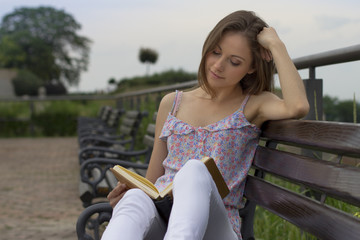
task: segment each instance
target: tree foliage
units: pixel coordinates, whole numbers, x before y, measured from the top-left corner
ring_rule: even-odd
[[[17,68],[21,67],[26,58],[26,54],[25,53],[21,48],[13,39],[13,37],[9,36],[3,36],[0,43],[0,64],[8,68]]]
[[[40,78],[45,83],[51,82],[66,83],[73,85],[78,84],[81,72],[87,70],[91,42],[88,38],[78,35],[77,32],[81,29],[81,25],[69,14],[62,10],[58,10],[51,7],[47,7],[29,8],[24,7],[16,9],[11,13],[3,17],[0,29],[0,67],[27,69]]]
[[[139,59],[141,63],[145,63],[147,66],[146,75],[150,74],[149,73],[149,68],[150,64],[155,64],[158,58],[158,54],[155,50],[148,48],[141,48],[139,52]]]
[[[13,80],[14,90],[16,95],[19,96],[27,95],[34,96],[38,95],[38,90],[42,85],[43,84],[40,78],[37,77],[37,76],[30,72],[26,70],[22,70],[18,71],[17,75]]]
[[[108,82],[109,85],[115,85],[116,83],[115,77],[114,79],[113,77],[109,79]]]
[[[129,78],[123,78],[118,81],[118,88],[115,92],[121,93],[123,92],[136,90],[154,87],[168,85],[185,82],[197,79],[197,73],[187,72],[181,69],[178,70],[169,70],[159,73],[155,73],[151,75],[145,76],[136,76]]]
[[[140,62],[145,63],[149,63],[153,64],[156,63],[158,57],[158,53],[154,50],[149,48],[141,48],[139,54],[139,58]]]
[[[355,101],[355,99],[353,100],[344,100],[340,101],[338,98],[334,97],[324,96],[323,101],[323,107],[325,118],[328,121],[350,122],[354,123],[355,120],[360,118],[360,104]]]

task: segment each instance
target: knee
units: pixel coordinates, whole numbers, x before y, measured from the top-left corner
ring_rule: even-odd
[[[193,160],[188,160],[186,163],[180,170],[176,175],[174,179],[174,184],[176,184],[176,182],[189,182],[189,184],[192,184],[202,182],[207,182],[208,180],[208,176],[209,174],[206,167],[203,162],[199,161],[201,160],[191,159]]]
[[[135,189],[131,189],[126,192],[123,197],[119,202],[142,202],[147,201],[148,196],[141,190],[139,189],[133,188]]]
[[[123,198],[131,198],[133,200],[140,200],[138,201],[144,200],[148,197],[145,192],[140,189],[136,188],[134,188],[129,190],[125,193],[125,194]]]
[[[194,159],[190,159],[192,160],[188,160],[180,171],[185,172],[197,174],[202,171],[207,170],[205,165],[202,161]]]
[[[118,202],[114,209],[114,212],[122,211],[126,211],[127,208],[131,211],[145,208],[148,209],[152,209],[153,207],[153,203],[152,201],[142,190],[138,189],[129,189],[125,194],[122,199]]]

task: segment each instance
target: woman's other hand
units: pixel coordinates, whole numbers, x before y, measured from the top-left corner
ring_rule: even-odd
[[[118,182],[117,186],[108,194],[107,198],[109,201],[110,205],[114,208],[116,205],[124,195],[128,189],[129,188],[125,185],[127,184],[123,184],[119,182]]]

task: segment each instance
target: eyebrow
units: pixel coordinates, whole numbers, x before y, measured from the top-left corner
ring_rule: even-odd
[[[241,59],[241,60],[246,61],[246,59],[240,56],[236,55],[231,55],[231,57],[235,57]],[[216,45],[222,52],[222,49],[219,44],[216,44]]]

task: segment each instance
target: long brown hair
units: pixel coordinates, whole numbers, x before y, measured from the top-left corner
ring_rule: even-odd
[[[268,25],[253,12],[249,11],[236,11],[223,18],[214,28],[209,34],[203,45],[202,56],[198,73],[198,77],[199,85],[208,93],[213,97],[215,96],[215,92],[210,86],[206,78],[206,58],[209,53],[214,50],[216,46],[220,41],[226,32],[241,32],[248,40],[253,59],[252,66],[255,70],[253,74],[247,74],[240,82],[243,92],[249,94],[258,94],[263,91],[272,91],[273,87],[274,65],[272,61],[268,62],[262,59],[260,51],[261,47],[257,40],[257,36],[264,27],[268,27]]]

